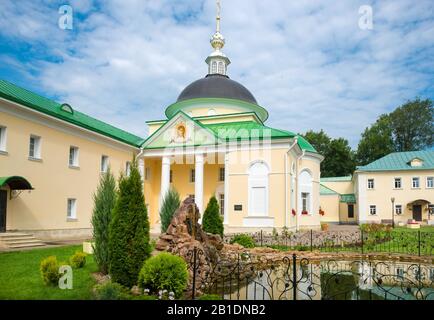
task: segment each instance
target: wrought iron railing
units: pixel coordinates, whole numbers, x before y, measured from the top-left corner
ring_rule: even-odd
[[[200,249],[195,249],[190,252],[188,266],[192,274],[190,288],[191,298],[195,299],[202,294],[213,294],[227,300],[397,300],[434,300],[434,265],[424,264],[360,260],[356,261],[339,261],[335,260],[313,261],[294,254],[286,256],[279,260],[267,261],[259,263],[255,258],[246,252],[238,254],[235,260],[221,260],[213,265],[201,266],[199,256],[203,255]]]

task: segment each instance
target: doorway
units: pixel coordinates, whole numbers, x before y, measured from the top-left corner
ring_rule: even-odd
[[[422,221],[422,206],[420,205],[413,205],[412,214],[413,212],[413,219],[417,221]]]
[[[354,204],[348,204],[348,218],[350,219],[354,218]]]
[[[0,232],[6,232],[6,217],[7,199],[7,191],[5,190],[0,190]]]

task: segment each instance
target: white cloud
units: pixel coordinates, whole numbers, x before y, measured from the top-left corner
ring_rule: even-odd
[[[372,4],[374,12],[374,30],[359,30],[358,25],[360,1],[277,1],[241,0],[222,2],[222,32],[228,41],[224,51],[232,60],[228,75],[250,89],[260,104],[267,108],[270,114],[268,125],[296,132],[323,129],[333,136],[346,136],[355,147],[361,132],[381,114],[428,90],[433,80],[434,69],[432,40],[434,36],[433,2],[428,0],[415,2],[410,0],[382,1],[366,1]],[[205,75],[206,67],[204,60],[211,51],[208,40],[214,30],[214,1],[191,0],[187,1],[113,1],[98,4],[98,11],[93,6],[97,1],[71,1],[74,11],[85,16],[82,20],[74,19],[74,32],[57,29],[57,6],[37,5],[30,1],[22,2],[2,1],[0,13],[0,32],[14,41],[40,43],[62,61],[38,57],[18,68],[38,70],[35,80],[48,94],[59,96],[84,112],[137,134],[144,135],[146,131],[145,120],[164,118],[165,107],[174,102],[181,90],[191,82]],[[2,55],[0,61],[12,58]]]

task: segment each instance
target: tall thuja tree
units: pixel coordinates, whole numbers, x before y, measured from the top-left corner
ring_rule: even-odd
[[[94,259],[99,268],[100,272],[107,274],[109,266],[109,229],[112,218],[112,212],[116,202],[117,193],[116,188],[116,182],[114,177],[109,168],[101,177],[98,188],[97,189],[93,196],[94,205],[92,217],[93,235],[94,244],[93,245]]]
[[[121,176],[119,183],[119,194],[113,212],[113,218],[110,226],[109,241],[110,266],[109,271],[113,281],[128,287],[131,287],[137,283],[138,275],[144,261],[150,256],[151,248],[149,242],[150,238],[149,231],[149,222],[144,197],[141,177],[137,165],[137,161],[133,158],[129,177]]]
[[[209,233],[217,234],[223,237],[224,228],[222,219],[220,213],[219,205],[216,198],[212,196],[209,201],[206,209],[203,215],[202,224],[203,230]]]
[[[164,197],[162,205],[160,210],[161,230],[162,233],[166,232],[168,227],[170,224],[174,214],[177,209],[179,208],[180,204],[180,197],[178,192],[174,188],[170,188]]]

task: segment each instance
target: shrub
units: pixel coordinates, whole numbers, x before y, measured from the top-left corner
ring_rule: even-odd
[[[130,177],[121,176],[119,183],[119,192],[110,225],[109,238],[109,255],[110,259],[109,272],[113,281],[128,287],[135,285],[143,262],[149,257],[151,251],[149,231],[149,220],[144,198],[141,177],[138,168],[136,159],[133,159],[131,166]]]
[[[95,295],[97,300],[120,300],[126,297],[126,291],[124,287],[120,284],[109,281],[105,283],[100,285],[95,286]]]
[[[187,266],[185,262],[181,257],[173,255],[172,254],[163,252],[145,261],[139,275],[138,286],[144,289],[149,289],[151,293],[157,293],[161,290],[166,290],[169,292],[174,292],[176,297],[180,297],[184,290],[187,288],[188,276]]]
[[[54,256],[49,256],[41,261],[40,266],[40,270],[42,278],[45,284],[54,286],[58,285],[59,280],[61,275],[60,276],[59,269],[59,264],[56,257]]]
[[[236,243],[241,245],[246,248],[251,248],[255,247],[255,242],[253,238],[249,235],[245,234],[238,234],[231,239],[230,243],[232,244]]]
[[[198,300],[223,300],[221,296],[214,294],[205,294],[198,297]]]
[[[109,168],[106,173],[103,174],[101,178],[96,192],[93,196],[94,206],[92,215],[93,237],[94,242],[93,247],[93,252],[95,261],[101,273],[107,274],[109,267],[109,251],[108,247],[109,237],[109,229],[112,218],[112,212],[116,202],[117,193],[116,188],[116,181]]]
[[[223,237],[224,228],[223,223],[222,216],[221,218],[219,206],[216,197],[212,196],[209,201],[206,209],[203,215],[202,224],[204,231],[213,234],[217,234]]]
[[[161,228],[161,233],[165,233],[170,224],[174,214],[177,209],[179,208],[180,204],[180,198],[179,194],[174,188],[170,188],[164,197],[160,212]]]
[[[85,253],[77,251],[74,255],[70,257],[70,264],[75,268],[82,268],[85,266],[86,262],[86,257],[87,255]]]

